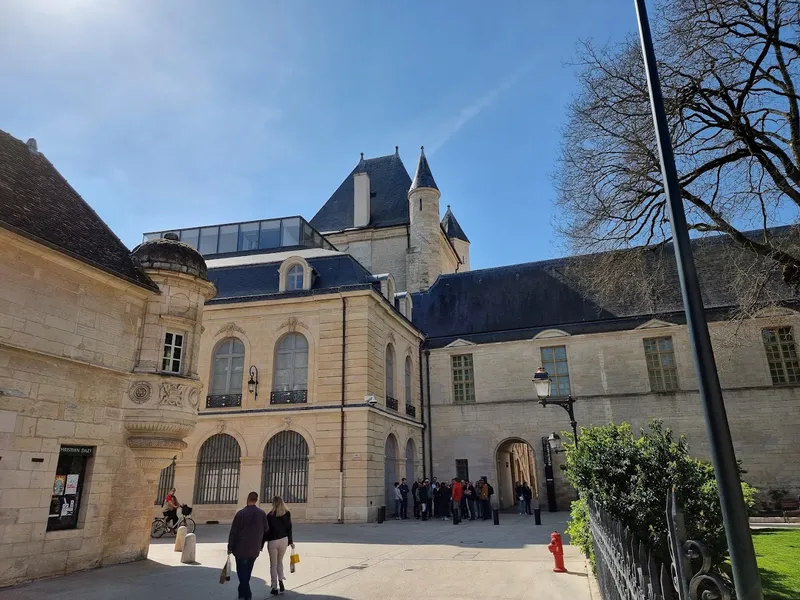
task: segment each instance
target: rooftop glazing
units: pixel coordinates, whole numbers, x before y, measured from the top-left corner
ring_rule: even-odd
[[[330,250],[337,250],[333,245],[300,216],[247,222],[144,233],[144,240],[161,238],[168,233],[176,233],[181,241],[193,247],[205,257],[241,252],[266,251],[284,248],[297,247],[323,248]]]

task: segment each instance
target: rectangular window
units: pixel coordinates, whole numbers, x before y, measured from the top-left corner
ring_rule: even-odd
[[[219,253],[237,252],[238,235],[238,225],[228,225],[220,227],[219,243],[217,252]]]
[[[181,368],[184,340],[184,335],[179,333],[167,332],[165,338],[162,366],[162,371],[177,373],[181,373]]]
[[[261,225],[259,243],[259,249],[267,249],[278,248],[280,245],[280,220],[274,220],[272,221],[262,221]]]
[[[282,220],[282,233],[281,246],[286,247],[299,245],[300,241],[300,220],[296,217],[291,219],[286,219]]]
[[[454,403],[475,403],[475,397],[473,363],[473,358],[470,353],[465,355],[456,355],[452,356],[453,387],[454,399]]]
[[[259,222],[254,222],[250,223],[244,223],[239,226],[239,236],[238,251],[244,251],[254,250],[258,249],[259,233]]]
[[[181,231],[180,240],[195,249],[198,249],[199,229],[190,229]]]
[[[467,459],[455,459],[456,477],[460,480],[469,480],[468,461]]]
[[[650,384],[652,391],[672,391],[678,389],[677,373],[672,339],[669,335],[665,337],[649,338],[643,339],[645,356]]]
[[[46,529],[49,531],[71,529],[77,528],[83,484],[88,473],[87,468],[89,459],[93,454],[94,447],[74,446],[62,446],[60,449],[53,487]]]
[[[199,253],[203,255],[215,254],[217,251],[217,247],[219,228],[217,227],[209,227],[205,228],[202,228],[200,232]]]
[[[779,327],[762,329],[762,335],[773,384],[775,385],[800,383],[800,363],[798,356],[796,344],[793,335],[792,327]]]
[[[551,394],[555,397],[567,397],[571,394],[568,366],[566,350],[566,346],[542,347],[541,352],[542,366],[549,375],[552,382]]]

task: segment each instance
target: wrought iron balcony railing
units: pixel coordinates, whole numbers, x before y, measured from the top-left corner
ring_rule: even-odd
[[[270,404],[294,404],[307,403],[307,390],[288,390],[286,391],[272,391],[270,397]]]
[[[398,400],[390,396],[386,396],[386,404],[389,409],[397,411],[398,409]]]
[[[235,407],[241,406],[242,402],[242,394],[223,394],[221,395],[211,395],[207,396],[206,407],[208,408]]]
[[[416,409],[414,405],[410,404],[406,404],[406,414],[412,417],[416,417]]]

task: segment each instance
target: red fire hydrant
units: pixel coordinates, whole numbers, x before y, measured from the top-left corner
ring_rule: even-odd
[[[567,571],[564,565],[564,556],[561,535],[556,531],[551,534],[551,541],[548,547],[549,551],[553,554],[555,563],[554,572],[562,573]]]

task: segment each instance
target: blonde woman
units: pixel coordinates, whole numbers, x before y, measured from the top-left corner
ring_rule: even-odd
[[[284,583],[285,579],[283,565],[283,561],[288,546],[295,547],[293,542],[291,516],[280,496],[274,496],[272,503],[272,510],[267,514],[268,530],[266,535],[268,551],[270,562],[271,584],[271,595],[282,594],[285,590]]]

